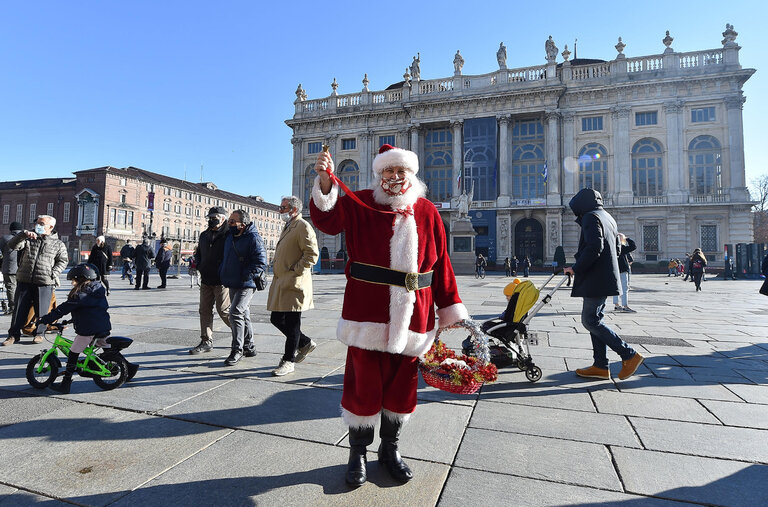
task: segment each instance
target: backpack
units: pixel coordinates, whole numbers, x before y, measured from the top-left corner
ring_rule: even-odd
[[[697,260],[693,262],[693,269],[702,269],[703,266],[701,261],[699,260]]]

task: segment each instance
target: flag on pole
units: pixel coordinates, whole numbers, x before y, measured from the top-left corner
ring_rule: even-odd
[[[542,172],[543,181],[546,183],[547,182],[548,174],[547,162],[545,161]]]
[[[462,173],[460,170],[457,179],[457,189],[460,189],[461,187],[461,179]]]

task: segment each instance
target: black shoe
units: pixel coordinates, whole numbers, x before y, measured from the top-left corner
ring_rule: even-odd
[[[161,285],[156,288],[161,289],[167,288],[166,287],[165,285]]]
[[[238,363],[243,356],[243,353],[239,351],[232,351],[231,353],[225,361],[225,365],[230,366],[232,366]]]
[[[245,348],[244,351],[244,357],[254,357],[258,354],[257,353],[254,346],[250,348]]]
[[[72,381],[72,373],[65,373],[62,379],[61,383],[52,385],[49,387],[53,390],[62,394],[69,394]]]
[[[140,290],[140,287],[136,286],[135,288],[134,286],[134,290]]]
[[[367,461],[365,448],[351,447],[350,451],[347,470],[345,478],[346,483],[355,487],[363,485],[367,480],[367,472],[366,467]]]
[[[146,286],[141,288],[144,290],[150,290],[153,288],[151,287]]]
[[[193,355],[198,355],[196,354],[211,352],[213,348],[212,342],[208,340],[202,339],[200,343],[195,347],[189,350],[189,353]]]

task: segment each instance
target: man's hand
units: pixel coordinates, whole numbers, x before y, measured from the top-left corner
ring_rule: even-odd
[[[24,231],[24,232],[28,239],[35,240],[36,240],[38,236],[35,232],[31,231]]]
[[[315,170],[319,176],[320,180],[320,187],[323,194],[327,194],[330,192],[332,184],[329,176],[334,172],[334,164],[332,159],[330,153],[324,151],[319,154],[315,167]]]
[[[569,275],[573,276],[574,274],[572,267],[565,267],[563,270],[563,274],[565,275]]]

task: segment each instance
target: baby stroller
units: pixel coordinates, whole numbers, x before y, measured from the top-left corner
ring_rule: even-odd
[[[530,280],[523,281],[516,286],[502,318],[492,319],[484,322],[481,327],[484,332],[489,335],[489,347],[491,355],[491,361],[499,368],[510,366],[514,366],[525,372],[526,378],[531,382],[537,382],[542,376],[542,370],[535,365],[530,354],[527,327],[530,322],[543,306],[549,303],[556,291],[569,279],[565,276],[539,301],[540,291],[544,289],[556,275],[563,271],[559,269],[549,277],[538,290]],[[462,342],[464,355],[476,355],[472,341],[468,338]]]

